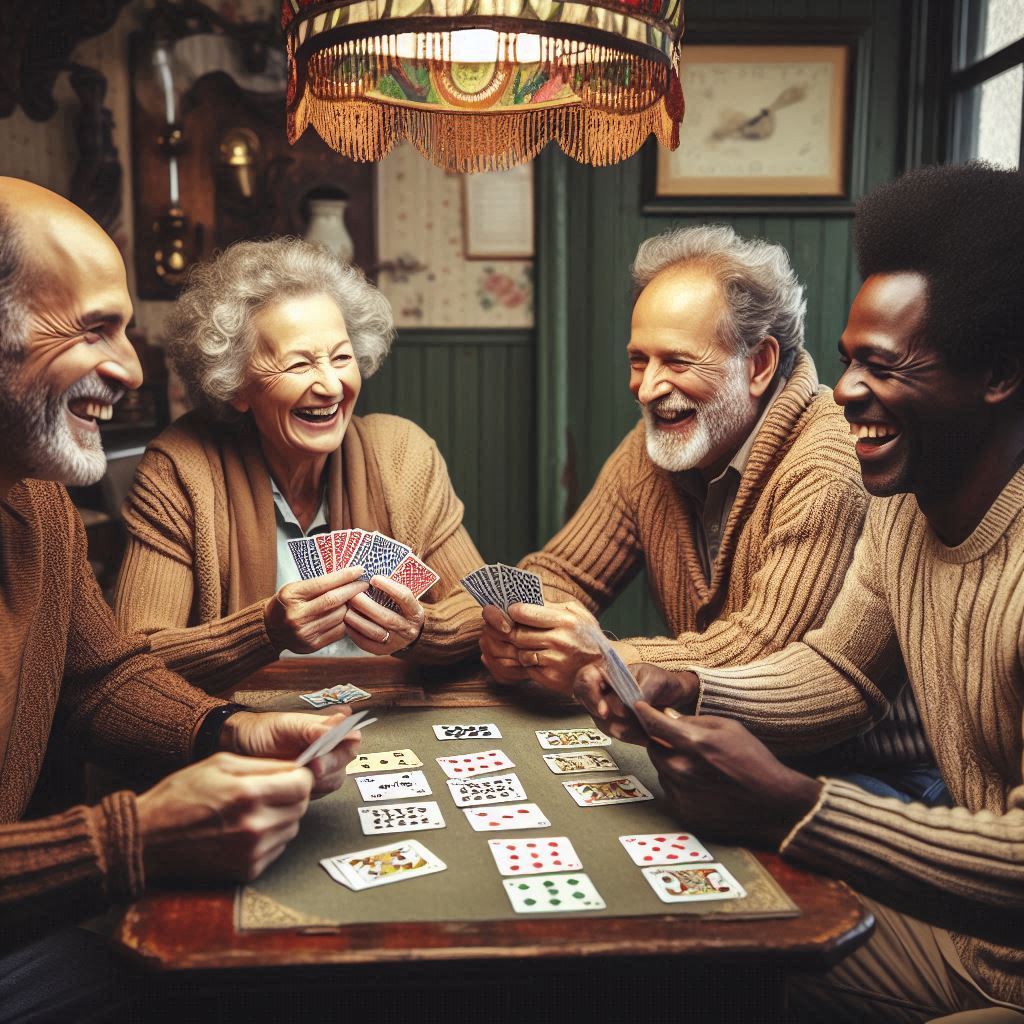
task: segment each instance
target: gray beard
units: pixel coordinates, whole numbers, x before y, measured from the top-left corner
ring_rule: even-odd
[[[695,468],[714,450],[742,432],[750,413],[749,395],[745,374],[741,371],[746,360],[738,358],[730,365],[724,384],[709,402],[696,403],[675,392],[648,406],[641,406],[646,428],[646,447],[649,458],[658,466],[671,472],[680,472]],[[680,438],[659,429],[654,415],[655,411],[668,412],[687,410],[694,410],[694,423],[686,437]]]
[[[18,381],[22,358],[20,352],[12,352],[0,345],[0,434],[9,454],[26,477],[58,481],[70,486],[88,486],[99,481],[106,471],[106,460],[99,432],[73,433],[67,418],[67,404],[72,399],[86,394],[116,401],[119,395],[94,372],[79,380],[61,396],[52,396],[39,386],[26,391],[20,389]]]

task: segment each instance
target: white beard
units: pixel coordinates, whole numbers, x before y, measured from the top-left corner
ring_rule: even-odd
[[[22,391],[17,382],[18,356],[0,351],[0,424],[5,445],[26,476],[36,479],[53,480],[72,486],[88,486],[99,481],[106,471],[106,460],[99,432],[74,432],[68,421],[67,404],[75,398],[87,395],[116,402],[120,395],[93,372],[75,383],[61,396],[52,396],[40,387]]]
[[[750,398],[745,370],[746,359],[736,356],[728,365],[724,384],[710,401],[703,403],[693,402],[676,391],[653,403],[641,406],[646,428],[646,445],[648,456],[657,466],[672,472],[680,472],[694,468],[703,462],[711,452],[742,433],[751,414]],[[658,428],[655,412],[667,413],[694,410],[687,435],[680,437]]]

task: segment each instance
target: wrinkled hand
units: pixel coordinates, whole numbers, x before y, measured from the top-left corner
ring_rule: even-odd
[[[279,856],[298,831],[300,821],[308,806],[313,780],[312,773],[289,762],[241,756],[222,752],[170,775],[138,798],[137,806],[146,875],[150,880],[177,879],[194,883],[250,881]]]
[[[312,653],[342,638],[347,634],[346,619],[350,609],[349,601],[369,588],[368,584],[360,579],[362,571],[361,567],[348,567],[323,576],[286,584],[264,606],[264,618],[267,634],[278,651],[289,650],[301,654]]]
[[[571,693],[574,680],[579,669],[601,656],[591,634],[600,628],[592,614],[577,602],[571,600],[565,603],[540,606],[523,603],[510,604],[505,620],[497,609],[491,614],[485,609],[485,621],[496,636],[488,636],[485,663],[491,669],[488,659],[492,653],[498,668],[510,675],[516,671],[510,664],[513,657],[518,661],[521,673],[545,688],[563,694]]]
[[[822,784],[783,765],[771,752],[738,721],[714,716],[685,717],[672,710],[658,711],[645,702],[636,703],[636,717],[650,738],[648,750],[666,795],[685,827],[707,837],[776,849],[792,829],[816,804]]]
[[[298,712],[236,712],[225,721],[220,736],[221,750],[256,757],[291,761],[304,751],[312,742],[351,714],[349,707],[327,716]],[[361,736],[358,729],[351,733],[332,751],[316,758],[306,766],[313,774],[312,796],[316,799],[340,788],[345,779],[345,768],[357,751]]]
[[[386,655],[405,649],[418,639],[423,628],[424,614],[422,606],[409,588],[387,577],[375,576],[371,580],[371,584],[393,599],[398,608],[397,612],[380,605],[370,597],[362,594],[352,600],[346,623],[351,639],[363,650],[374,655]]]
[[[588,664],[577,675],[574,688],[575,697],[591,714],[597,726],[609,736],[627,742],[644,745],[648,742],[648,736],[631,710],[622,703],[610,686],[600,666]],[[642,663],[628,666],[647,702],[656,708],[671,708],[684,713],[693,713],[699,689],[699,678],[691,672],[669,672],[653,664]]]
[[[481,609],[484,625],[480,640],[481,660],[498,683],[514,683],[529,679],[528,671],[520,664],[517,648],[507,639],[513,627],[505,614],[497,607],[489,605]]]

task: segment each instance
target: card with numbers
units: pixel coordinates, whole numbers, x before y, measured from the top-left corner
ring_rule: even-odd
[[[440,829],[446,827],[443,815],[437,803],[432,800],[418,803],[364,807],[358,809],[360,823],[363,833],[367,835],[410,832],[410,831]]]
[[[448,779],[447,784],[455,804],[460,807],[485,805],[526,800],[526,794],[515,772],[505,775],[471,779]]]
[[[470,724],[466,725],[452,724],[433,724],[433,730],[437,739],[444,740],[478,739],[489,738],[503,738],[497,724],[491,723],[487,724]]]
[[[503,884],[514,911],[518,913],[539,913],[591,911],[604,909],[606,905],[590,878],[581,872],[572,874],[539,875],[529,878],[504,879]]]
[[[518,805],[464,808],[464,812],[474,831],[493,831],[544,828],[550,827],[550,822],[537,805],[532,802]]]
[[[572,752],[545,754],[543,759],[548,768],[555,774],[571,774],[592,772],[619,771],[619,765],[606,753],[602,751],[578,751]]]
[[[566,782],[562,784],[578,805],[585,807],[639,802],[653,799],[653,795],[635,776],[631,775],[609,780]]]
[[[514,762],[501,750],[496,749],[478,753],[456,755],[436,758],[437,762],[445,774],[450,778],[466,778],[514,767]]]
[[[346,774],[356,774],[368,772],[384,772],[421,767],[423,763],[411,749],[400,749],[400,750],[358,754],[346,767]]]
[[[332,878],[357,891],[445,870],[447,865],[416,840],[407,840],[395,844],[340,855],[322,860],[321,864]]]
[[[416,798],[431,795],[431,789],[422,771],[415,771],[360,776],[355,780],[362,800],[368,802],[379,802],[391,800]]]
[[[582,870],[582,864],[570,840],[565,836],[522,839],[490,839],[488,845],[500,874],[507,876],[518,876],[549,872],[573,871]]]
[[[642,873],[660,899],[668,903],[743,898],[747,893],[721,863],[699,867],[645,867]]]
[[[691,834],[665,832],[661,833],[620,836],[620,841],[634,863],[641,866],[658,865],[673,865],[713,861],[711,853]]]
[[[595,728],[581,728],[579,729],[559,729],[537,730],[536,734],[541,747],[547,749],[582,748],[610,746],[612,742],[611,738]]]

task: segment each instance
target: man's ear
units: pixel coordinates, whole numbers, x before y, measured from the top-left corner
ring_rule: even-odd
[[[984,401],[988,404],[996,405],[1006,401],[1016,395],[1020,395],[1024,379],[1024,365],[1017,354],[1006,353],[999,356],[989,372],[984,394]]]
[[[761,339],[757,349],[750,355],[750,369],[751,375],[749,385],[750,395],[755,398],[761,398],[767,390],[774,377],[779,363],[780,349],[777,339],[770,335]]]

